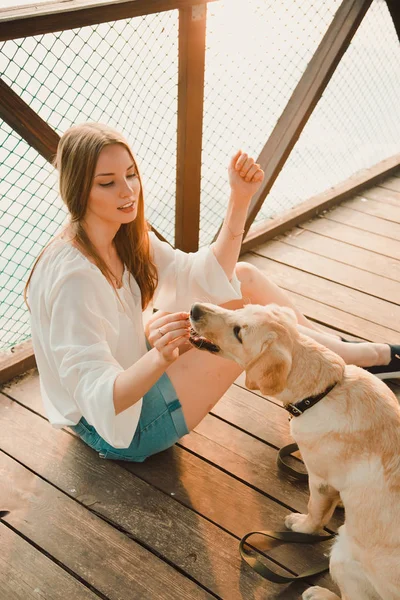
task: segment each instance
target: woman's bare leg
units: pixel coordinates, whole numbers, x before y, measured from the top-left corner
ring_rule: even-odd
[[[242,372],[242,368],[234,362],[195,348],[184,353],[168,368],[167,372],[181,402],[185,419],[189,430],[193,429],[210,411]],[[265,305],[272,303],[291,307],[296,313],[299,323],[299,330],[337,353],[349,364],[355,364],[359,366],[369,366],[388,363],[390,359],[390,347],[386,344],[361,343],[357,344],[343,343],[338,337],[317,330],[315,326],[298,311],[285,293],[269,281],[258,269],[247,263],[238,263],[236,273],[242,288],[242,299],[225,304],[225,308],[238,309],[249,303]]]
[[[295,312],[298,320],[300,331],[337,353],[344,359],[347,364],[354,364],[362,367],[369,366],[388,364],[390,360],[390,348],[388,344],[374,343],[358,343],[354,344],[342,342],[339,336],[333,335],[321,330],[304,316],[293,304],[287,294],[272,282],[258,269],[249,263],[241,262],[237,264],[236,273],[241,283],[242,292],[244,303],[248,303],[265,305],[272,303],[292,308]],[[235,303],[228,303],[227,307],[236,308]]]
[[[191,349],[178,358],[166,371],[176,391],[181,404],[187,426],[190,431],[206,416],[234,382],[243,370],[237,363],[197,349]]]

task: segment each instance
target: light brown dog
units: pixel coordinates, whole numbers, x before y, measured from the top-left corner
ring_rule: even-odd
[[[266,307],[253,305],[232,311],[208,304],[194,304],[191,311],[191,323],[197,334],[191,338],[194,345],[235,361],[246,371],[246,387],[280,399],[285,406],[319,394],[336,385],[324,398],[291,421],[291,434],[298,444],[309,475],[310,497],[307,515],[291,513],[284,522],[292,530],[307,533],[318,532],[330,519],[341,496],[344,505],[346,520],[333,547],[330,560],[330,572],[340,589],[343,600],[400,600],[400,409],[396,397],[384,383],[363,369],[345,363],[338,355],[298,332],[295,314],[291,309],[270,305]],[[304,592],[303,600],[338,600],[338,595],[315,585]]]

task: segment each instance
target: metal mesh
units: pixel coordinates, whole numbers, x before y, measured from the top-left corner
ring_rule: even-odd
[[[0,45],[1,77],[20,97],[61,135],[71,124],[89,121],[100,121],[115,127],[126,136],[137,158],[144,184],[147,211],[146,216],[169,241],[174,242],[174,222],[176,154],[178,42],[178,11],[164,13],[6,42]],[[65,212],[57,195],[57,185],[52,167],[0,119],[0,208],[0,274],[0,349],[5,349],[29,337],[29,317],[22,298],[22,291],[34,258],[59,228],[65,219]]]
[[[345,180],[358,171],[371,167],[380,161],[400,152],[400,121],[398,117],[400,100],[400,48],[398,38],[385,2],[381,0],[375,0],[360,26],[313,113],[257,217],[256,223],[281,212]]]
[[[223,219],[229,194],[227,167],[230,157],[240,148],[257,157],[261,151],[306,67],[313,55],[340,4],[340,0],[329,0],[321,3],[314,0],[296,0],[282,4],[273,0],[248,0],[244,11],[243,3],[224,0],[208,6],[204,133],[202,179],[201,224],[201,244],[209,243],[215,233],[215,223]],[[278,203],[276,212],[283,209],[283,203]]]
[[[258,156],[341,2],[337,1],[294,0],[285,4],[269,1],[248,0],[245,11],[242,4],[223,0],[209,6],[207,41],[201,216],[201,244],[209,243],[215,233],[215,223],[223,220],[228,196],[227,167],[230,157],[240,148]],[[397,117],[400,98],[400,46],[384,0],[375,0],[336,71],[256,219],[257,223],[280,213],[343,180],[362,168],[366,168],[400,151],[400,121]]]
[[[23,288],[32,264],[44,245],[57,230],[65,217],[65,213],[57,198],[55,177],[52,167],[3,122],[0,126],[0,192],[0,321],[1,347],[6,348],[25,339],[30,334],[29,323],[29,316],[23,301]]]

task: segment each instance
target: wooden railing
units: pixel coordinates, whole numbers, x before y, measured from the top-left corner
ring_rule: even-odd
[[[0,41],[15,39],[178,9],[179,13],[178,108],[175,226],[175,246],[187,251],[195,251],[199,245],[201,165],[206,19],[208,0],[193,5],[193,0],[61,0],[61,1],[0,10]],[[396,155],[329,191],[305,202],[287,213],[251,229],[253,222],[341,59],[369,8],[373,0],[343,0],[343,1],[258,158],[266,174],[262,187],[252,201],[245,227],[246,235],[241,250],[245,251],[329,207],[391,172],[400,164],[400,155]],[[0,117],[38,152],[49,161],[53,159],[59,138],[58,134],[17,95],[5,82],[0,80]],[[30,364],[25,343],[20,362],[17,353],[0,363],[0,381],[8,379]],[[400,31],[400,8],[398,0],[386,0],[398,34]]]

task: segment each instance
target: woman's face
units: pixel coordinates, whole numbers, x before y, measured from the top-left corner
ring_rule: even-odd
[[[85,219],[87,221],[97,222],[101,221],[119,225],[132,222],[136,217],[140,191],[140,182],[131,156],[124,146],[116,143],[103,148],[99,155],[98,161],[96,166],[91,190],[89,195]]]

